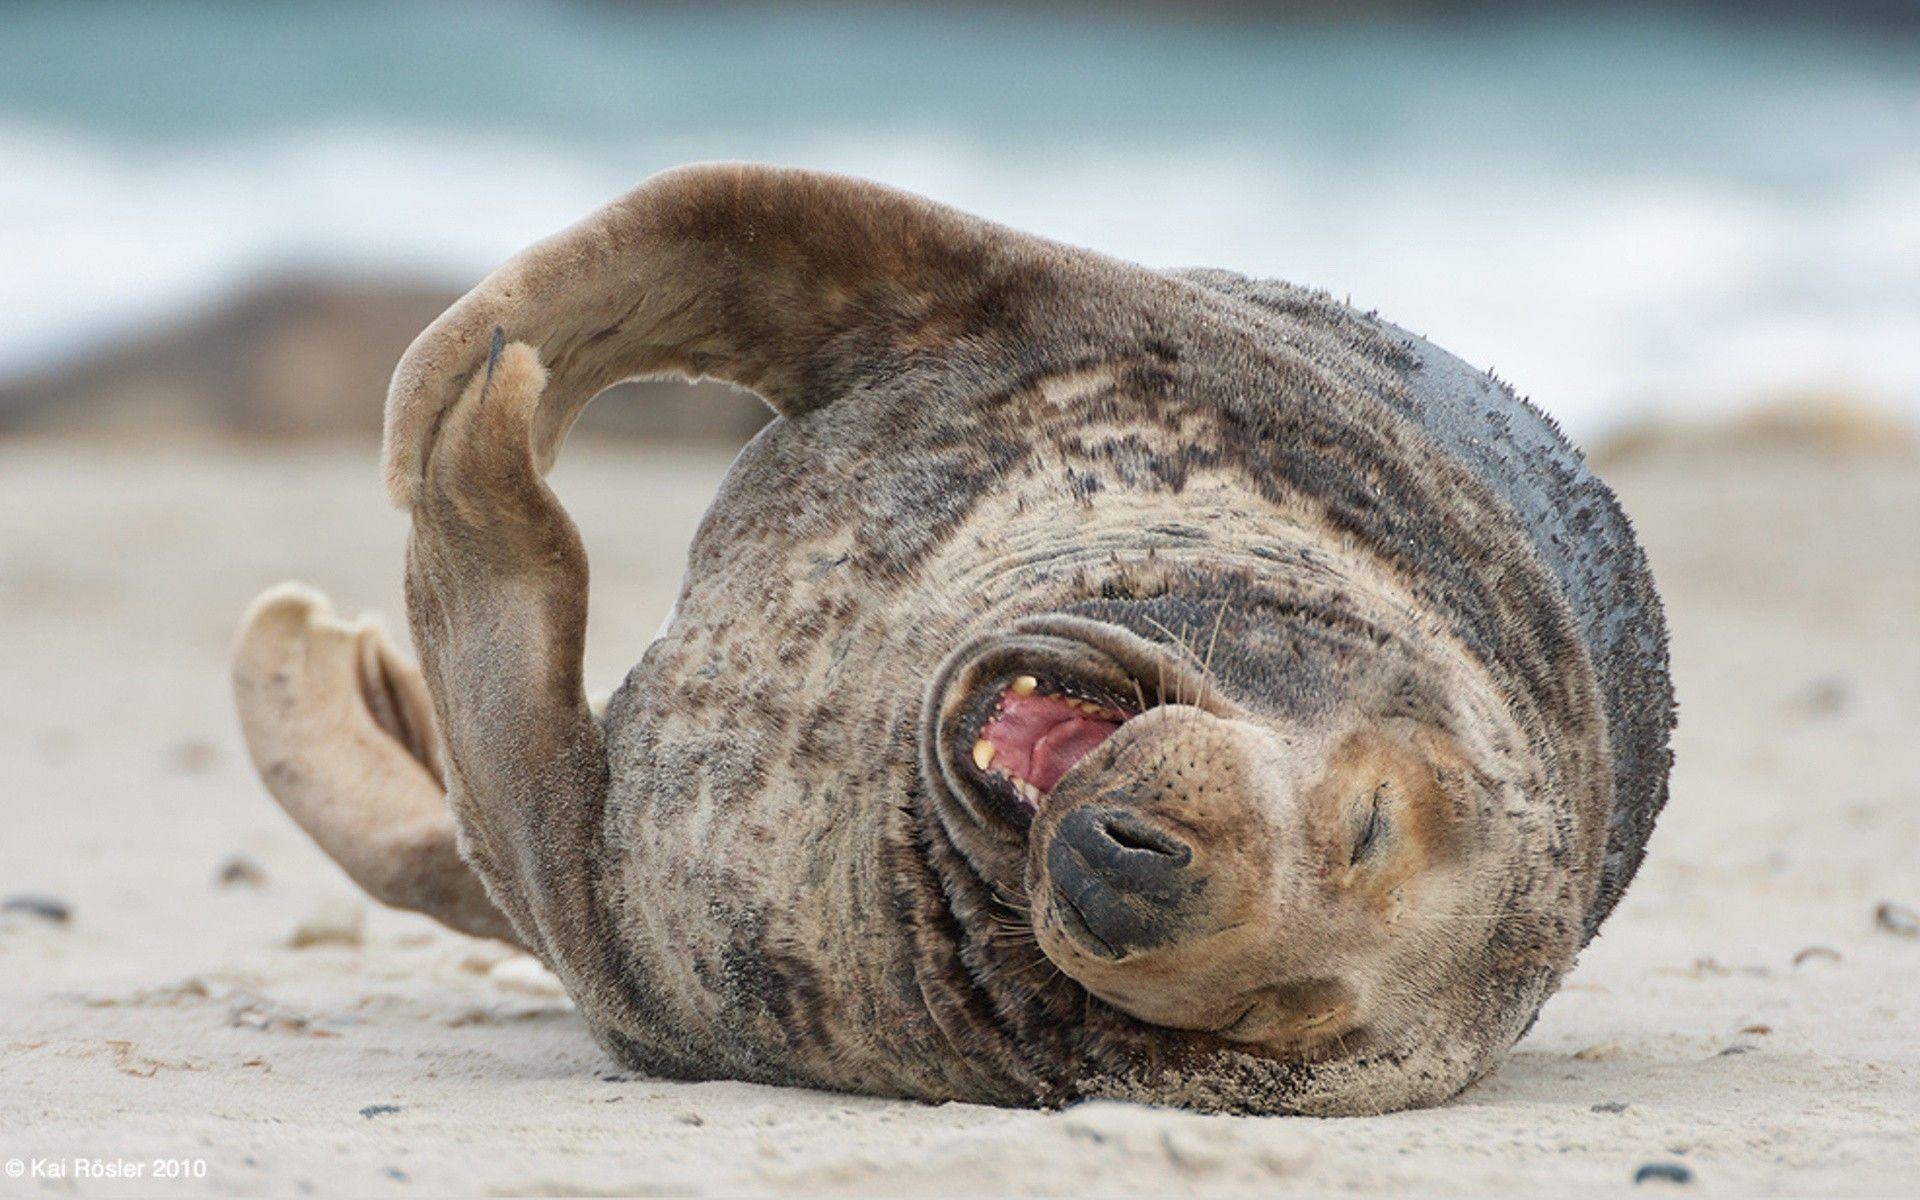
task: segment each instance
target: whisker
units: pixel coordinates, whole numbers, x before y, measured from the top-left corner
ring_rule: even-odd
[[[1186,704],[1185,686],[1187,674],[1183,671],[1176,675],[1174,682],[1176,697],[1176,704],[1182,707]],[[1181,656],[1184,660],[1188,653],[1185,635],[1185,628],[1183,624],[1181,631],[1173,636]]]
[[[1203,703],[1211,701],[1213,694],[1213,685],[1214,681],[1211,671],[1211,665],[1217,645],[1218,637],[1222,626],[1228,601],[1223,597],[1220,602],[1202,666]]]
[[[1181,629],[1180,643],[1185,656],[1197,662],[1199,657],[1195,652],[1194,647],[1189,642],[1189,636],[1191,629],[1183,622]],[[1182,702],[1190,705],[1198,697],[1191,697]],[[1184,696],[1185,681],[1183,680],[1181,686]]]
[[[1004,973],[1003,978],[1009,981],[1021,979],[1029,975],[1037,968],[1047,968],[1056,974],[1060,973],[1056,965],[1048,958],[1042,954],[1034,961],[1008,971]]]
[[[1153,624],[1164,636],[1173,642],[1173,649],[1176,653],[1184,649],[1177,634],[1155,618],[1148,616],[1147,620]],[[1160,675],[1160,688],[1164,704],[1167,692],[1165,676],[1166,662],[1164,657],[1159,657],[1156,664]],[[1179,678],[1175,677],[1174,686],[1174,697],[1173,702],[1177,707],[1181,702]]]
[[[1204,673],[1208,668],[1189,641],[1190,628],[1183,624],[1181,631],[1177,632],[1150,615],[1144,618],[1175,644],[1174,648],[1179,652],[1179,656],[1201,666],[1203,676],[1198,686],[1205,687]],[[1175,704],[1183,706],[1189,703],[1185,693],[1185,678],[1176,678],[1176,693]],[[1165,693],[1164,664],[1158,662],[1156,667],[1162,671],[1160,685],[1163,698]],[[1218,623],[1216,619],[1215,633],[1217,637]],[[1206,659],[1210,663],[1211,649]],[[1205,696],[1203,691],[1197,699]]]
[[[987,893],[989,899],[994,903],[1024,918],[1030,916],[1030,910],[1027,904],[1002,894],[996,888]]]

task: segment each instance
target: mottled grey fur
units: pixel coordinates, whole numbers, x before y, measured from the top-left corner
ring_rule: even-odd
[[[1255,1112],[1370,1112],[1445,1099],[1492,1067],[1526,1027],[1631,878],[1665,793],[1671,708],[1660,610],[1642,557],[1612,496],[1540,413],[1422,340],[1316,293],[1218,272],[1159,273],[1026,236],[857,180],[749,166],[671,172],[502,269],[421,336],[397,372],[388,421],[389,486],[413,514],[408,605],[434,715],[364,720],[394,733],[435,725],[462,861],[409,906],[471,914],[478,880],[519,941],[556,970],[601,1042],[625,1064],[664,1076],[758,1080],[927,1098],[1043,1104],[1102,1094]],[[619,378],[668,372],[719,377],[760,391],[781,415],[740,456],[697,535],[674,619],[597,720],[580,690],[587,565],[574,527],[540,477],[579,407]],[[1187,908],[1244,902],[1259,919],[1194,927],[1193,946],[1114,964],[1075,957],[1045,904],[1046,847],[1067,816],[1098,802],[1178,821],[1219,863]],[[381,859],[365,770],[329,790],[324,752],[290,734],[293,714],[359,705],[390,659],[326,686],[289,669],[326,622],[291,629],[284,595],[244,634],[237,678],[256,758],[277,796],[360,879]],[[986,685],[1029,662],[1050,662],[1074,679],[1126,678],[1149,709],[1067,775],[1029,826],[1006,815],[964,762]],[[1409,790],[1405,876],[1327,875],[1354,780]],[[353,829],[332,822],[352,790]]]
[[[1489,372],[1476,370],[1422,338],[1370,314],[1365,318],[1405,348],[1394,364],[1405,385],[1386,394],[1388,401],[1487,482],[1515,510],[1538,556],[1553,572],[1578,623],[1599,677],[1614,760],[1614,794],[1603,878],[1588,922],[1588,937],[1595,933],[1637,871],[1656,817],[1666,802],[1674,710],[1663,613],[1642,551],[1616,499],[1549,418]],[[1186,277],[1284,314],[1326,300],[1277,281],[1256,281],[1221,270],[1183,272]]]

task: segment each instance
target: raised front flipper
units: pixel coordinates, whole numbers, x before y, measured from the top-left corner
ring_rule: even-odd
[[[594,891],[600,872],[599,828],[608,774],[599,731],[583,690],[581,673],[587,598],[587,561],[575,527],[534,467],[530,442],[531,423],[546,377],[531,347],[496,341],[490,359],[440,421],[414,501],[406,583],[410,620],[443,734],[448,802],[465,838],[465,853],[521,937],[579,995],[618,1008],[624,991]]]
[[[520,253],[441,316],[409,348],[394,376],[386,413],[385,458],[388,489],[399,506],[411,506],[437,426],[454,397],[484,366],[494,330],[534,348],[550,376],[532,423],[533,458],[541,473],[551,468],[561,440],[585,403],[624,379],[658,376],[711,377],[753,390],[785,417],[819,408],[860,378],[895,374],[915,356],[966,345],[976,354],[990,348],[979,335],[991,324],[1021,321],[1047,309],[1066,272],[1121,265],[989,223],[910,194],[838,175],[742,164],[710,164],[664,171],[580,223]]]
[[[232,663],[236,704],[251,757],[266,785],[288,814],[367,892],[385,904],[426,914],[463,933],[515,941],[512,929],[458,852],[456,830],[441,781],[437,732],[421,671],[401,658],[376,623],[340,621],[322,594],[288,583],[260,595],[246,616]]]

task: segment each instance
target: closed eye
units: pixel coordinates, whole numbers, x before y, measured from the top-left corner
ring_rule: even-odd
[[[1355,865],[1375,846],[1384,830],[1385,822],[1381,812],[1381,794],[1388,786],[1384,783],[1375,789],[1370,799],[1366,821],[1355,842],[1350,859],[1350,866]]]

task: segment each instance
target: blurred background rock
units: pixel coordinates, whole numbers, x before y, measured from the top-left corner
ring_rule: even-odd
[[[396,280],[311,273],[257,281],[209,309],[148,331],[105,336],[101,347],[0,386],[0,432],[60,431],[161,436],[221,432],[256,438],[377,434],[388,376],[411,339],[459,296],[459,291]],[[742,442],[766,421],[766,408],[755,396],[720,385],[660,381],[624,384],[586,411],[577,430],[584,436],[615,435]]]
[[[6,4],[0,21],[0,434],[372,438],[388,373],[409,339],[465,287],[527,242],[565,225],[651,172],[689,159],[750,158],[859,172],[1046,234],[1160,266],[1219,265],[1333,289],[1508,377],[1581,438],[1623,453],[1733,421],[1784,442],[1904,428],[1920,404],[1920,2],[1543,5],[1433,1],[1172,4],[679,4],[405,0],[391,4]],[[653,383],[640,404],[609,396],[588,410],[580,433],[739,442],[764,420],[757,403],[724,389]]]

